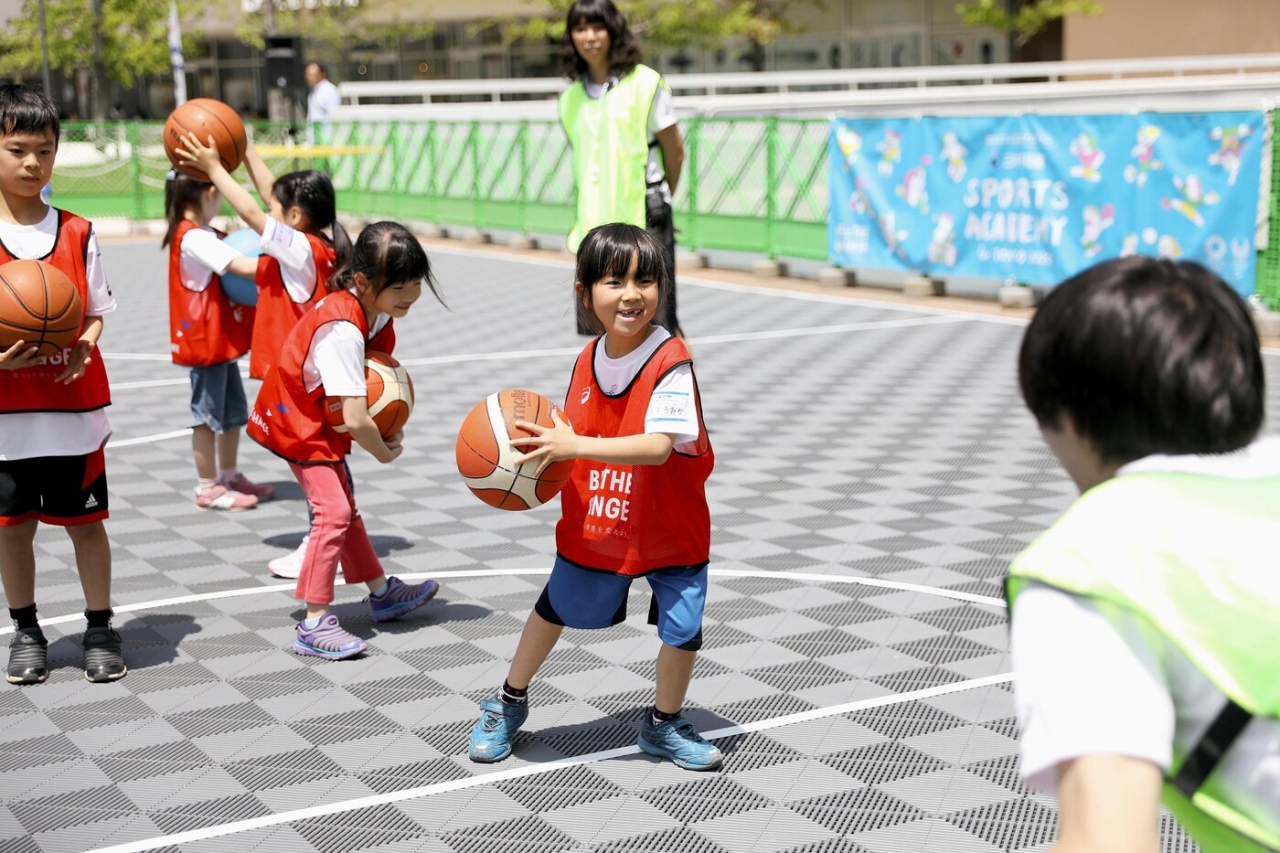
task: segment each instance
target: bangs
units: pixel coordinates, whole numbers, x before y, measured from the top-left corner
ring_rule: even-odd
[[[629,271],[634,258],[636,262],[636,276],[637,280],[652,279],[664,284],[668,276],[663,247],[646,231],[636,226],[615,223],[594,228],[580,247],[577,279],[589,286],[608,277],[623,278]]]

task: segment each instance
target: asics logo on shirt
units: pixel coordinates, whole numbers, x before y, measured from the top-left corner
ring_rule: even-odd
[[[582,392],[580,403],[585,404],[589,398],[591,390],[591,386],[585,386]]]

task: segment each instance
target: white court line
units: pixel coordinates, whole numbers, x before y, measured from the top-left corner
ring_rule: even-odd
[[[483,773],[460,780],[433,784],[345,801],[304,808],[133,842],[96,849],[88,853],[135,853],[299,821],[369,808],[376,806],[543,774],[567,768],[640,753],[639,746],[628,746],[491,773]],[[905,703],[1010,682],[1015,678],[1013,672],[994,675],[897,694],[852,702],[719,729],[702,733],[709,741],[868,709]]]
[[[709,573],[714,577],[768,578],[825,583],[843,583],[933,595],[971,603],[1005,609],[1005,600],[965,592],[911,583],[888,581],[872,578],[801,572],[773,572],[762,570],[719,569],[711,568]],[[161,608],[181,604],[240,597],[273,592],[296,590],[296,583],[283,584],[260,585],[244,588],[115,605],[112,609],[116,614]],[[550,575],[551,568],[523,568],[519,569],[495,569],[403,573],[396,575],[405,580],[433,579],[440,580],[469,578],[538,575]],[[84,614],[74,613],[39,620],[42,625],[64,624],[82,619]],[[14,633],[14,625],[0,626],[0,636]]]
[[[108,441],[106,448],[110,449],[164,441],[191,435],[191,427],[185,429],[127,439]]]

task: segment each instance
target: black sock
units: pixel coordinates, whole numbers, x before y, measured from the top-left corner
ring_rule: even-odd
[[[23,630],[38,627],[37,608],[34,604],[20,608],[9,608],[9,613],[15,624],[16,630]]]
[[[527,701],[528,688],[518,689],[511,686],[505,679],[500,692],[500,697],[503,702],[509,704],[525,704]]]
[[[110,628],[110,621],[113,615],[112,609],[108,608],[103,610],[86,610],[85,615],[87,622],[87,627],[92,628],[99,627],[106,628]]]
[[[654,705],[651,710],[651,716],[654,725],[658,725],[664,722],[674,720],[680,716],[680,712],[669,713],[661,711]]]

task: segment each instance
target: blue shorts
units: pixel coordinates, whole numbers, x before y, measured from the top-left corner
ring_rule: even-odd
[[[539,616],[551,623],[579,629],[598,629],[625,622],[629,588],[634,578],[607,572],[583,569],[557,556],[550,578],[534,609]],[[708,565],[702,565],[660,570],[643,576],[653,590],[648,623],[656,625],[659,638],[668,645],[691,651],[701,648],[703,615],[708,584]]]
[[[244,427],[248,421],[248,407],[237,360],[223,363],[196,367],[190,369],[192,426],[208,426],[215,434],[222,434],[229,430]]]

